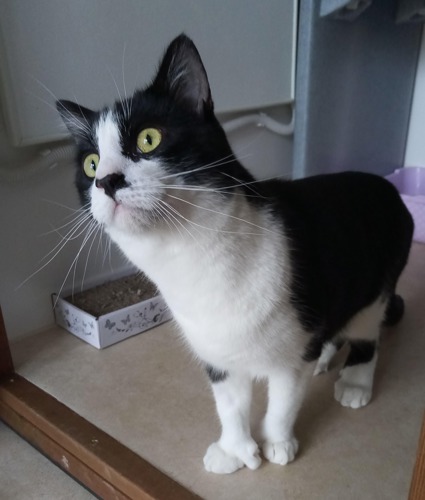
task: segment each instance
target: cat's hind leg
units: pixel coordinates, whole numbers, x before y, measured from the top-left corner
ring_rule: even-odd
[[[350,339],[350,352],[346,362],[335,385],[335,399],[344,406],[358,409],[368,404],[372,396],[374,375],[378,357],[379,338],[382,326],[393,326],[401,320],[404,312],[404,302],[401,296],[392,293],[387,300],[378,299],[370,306],[358,314],[352,321],[348,329],[348,335]]]
[[[221,437],[218,441],[210,445],[204,457],[204,466],[207,471],[222,474],[231,473],[245,466],[251,469],[257,469],[261,463],[257,443],[251,438],[250,423],[250,410],[252,395],[252,381],[250,376],[234,373],[221,372],[207,366],[207,371],[210,377],[218,414],[220,418],[222,429]]]
[[[345,329],[344,334],[350,343],[350,353],[335,385],[334,395],[336,400],[346,407],[350,407],[355,409],[360,408],[368,404],[372,396],[374,375],[378,357],[378,347],[381,328],[386,316],[391,299],[380,297],[378,299],[355,315]]]
[[[335,384],[334,397],[343,406],[355,409],[360,408],[368,404],[372,396],[372,392],[374,375],[378,355],[377,342],[364,340],[359,340],[350,342],[350,352],[343,369],[341,370],[339,378]]]
[[[388,302],[383,321],[383,326],[394,326],[400,321],[403,316],[404,312],[404,302],[403,298],[399,295],[393,294]]]

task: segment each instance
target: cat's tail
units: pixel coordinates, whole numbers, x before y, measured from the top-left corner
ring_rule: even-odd
[[[404,302],[403,298],[399,295],[393,294],[390,299],[387,305],[387,309],[386,310],[384,319],[382,324],[385,326],[394,326],[400,321],[403,316],[405,307],[404,306]]]

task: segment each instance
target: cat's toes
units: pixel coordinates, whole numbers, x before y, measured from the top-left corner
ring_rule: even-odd
[[[290,440],[273,443],[271,442],[265,442],[262,447],[263,453],[266,459],[273,463],[284,465],[294,460],[295,457],[298,450],[298,441],[294,438],[290,439]]]
[[[366,386],[351,384],[344,380],[340,379],[335,383],[334,397],[342,406],[351,408],[356,409],[366,406],[369,402],[372,396],[372,391],[370,387]]]
[[[228,454],[220,447],[219,443],[213,443],[208,448],[203,460],[205,469],[209,472],[213,472],[219,474],[228,474],[236,471],[244,466],[244,462],[235,456],[232,456]]]
[[[261,460],[258,454],[258,448],[256,443],[252,442],[239,446],[235,452],[228,452],[223,449],[219,442],[217,442],[210,445],[204,457],[204,466],[207,471],[219,474],[229,474],[245,466],[253,470],[258,468],[261,464]]]

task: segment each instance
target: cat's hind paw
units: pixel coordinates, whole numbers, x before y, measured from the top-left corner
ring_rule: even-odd
[[[284,441],[272,443],[267,441],[263,444],[262,448],[264,456],[266,459],[273,463],[284,465],[294,460],[295,457],[298,450],[298,441],[294,438]]]
[[[236,471],[246,465],[248,468],[253,470],[258,468],[261,464],[261,460],[258,454],[258,448],[256,443],[250,443],[238,452],[237,455],[228,452],[223,449],[219,442],[211,444],[207,450],[203,460],[205,468],[208,472],[213,472],[219,474],[228,474]]]
[[[335,384],[334,397],[342,406],[347,407],[354,409],[358,409],[367,405],[372,397],[372,391],[370,387],[365,385],[364,386],[351,384],[346,381],[340,378]]]

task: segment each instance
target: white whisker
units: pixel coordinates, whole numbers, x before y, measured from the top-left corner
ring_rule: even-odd
[[[89,259],[93,245],[96,239],[96,237],[100,235],[99,239],[101,239],[102,227],[98,224],[96,224],[96,226],[93,237],[92,242],[89,247],[88,250],[85,264],[82,278],[81,282],[81,286],[80,288],[82,292],[84,285],[84,281],[86,274],[88,266]]]
[[[49,252],[46,255],[41,261],[45,259],[54,252],[55,252],[58,247],[60,247],[56,255],[62,250],[66,243],[75,239],[85,232],[86,228],[85,223],[90,220],[91,217],[90,212],[81,216],[80,220],[77,220],[73,227],[64,235],[61,235],[58,230],[54,231],[58,233],[62,240]]]
[[[180,217],[188,223],[193,226],[206,230],[223,234],[227,234],[250,235],[262,235],[262,233],[248,232],[236,231],[232,231],[214,228],[208,227],[195,222],[183,216],[179,211],[170,205],[168,203],[167,206],[171,209]],[[162,201],[163,203],[167,203],[163,200]],[[180,200],[183,201],[185,200]]]
[[[86,232],[87,226],[90,226],[90,220],[91,216],[88,210],[84,210],[76,216],[73,214],[74,216],[73,220],[60,227],[46,233],[47,234],[56,233],[60,236],[60,240],[39,262],[41,266],[18,285],[16,289],[20,288],[50,264],[60,253],[69,242],[76,239]],[[59,230],[70,225],[73,225],[63,236]]]
[[[189,223],[191,222],[185,218],[179,211],[163,200],[158,200],[163,206],[169,215],[171,217],[188,233],[197,245],[202,247],[199,242],[191,232],[182,222],[182,221],[178,219],[180,218],[184,220]]]
[[[236,185],[217,188],[202,187],[200,186],[184,184],[180,185],[165,185],[151,186],[157,188],[163,188],[166,192],[168,189],[175,190],[187,191],[202,192],[206,192],[222,194],[231,194],[237,196],[252,198],[267,198],[261,195],[250,195],[245,193],[229,192],[225,190],[236,188],[243,186],[243,183],[241,183]]]
[[[247,186],[247,184],[234,177],[229,174],[224,172],[220,172],[221,174],[230,178],[238,183],[238,187]],[[261,195],[257,192],[250,186],[248,186],[248,190],[249,189],[258,197],[263,198],[265,197]]]
[[[88,120],[83,111],[83,110],[77,100],[76,96],[74,95],[75,102],[77,102],[77,105],[79,109],[81,115],[84,119],[85,123],[84,124],[80,122],[79,121],[79,125],[82,131],[89,137],[90,137],[92,133],[92,129]]]
[[[126,44],[125,42],[123,50],[122,65],[122,78],[123,88],[125,100],[125,108],[126,118],[129,122],[130,119],[131,107],[130,101],[127,96],[127,91],[125,81],[125,73],[124,69],[125,63]]]
[[[173,174],[169,174],[162,177],[158,180],[162,181],[165,179],[181,176],[184,176],[190,174],[204,171],[209,169],[218,167],[238,161],[233,153],[229,155],[214,161],[208,164],[197,167],[187,171],[181,171]]]
[[[55,307],[58,299],[60,296],[67,280],[70,274],[74,267],[74,265],[76,269],[77,262],[85,246],[92,235],[97,229],[97,223],[93,220],[92,223],[80,247],[80,248],[72,262],[67,273],[66,274],[59,291],[53,307]],[[73,280],[73,291],[74,289],[74,282]],[[75,273],[74,276],[75,279]]]
[[[59,101],[59,99],[46,85],[33,75],[29,75],[29,77],[33,80],[44,90],[52,97],[55,103]],[[25,89],[27,93],[28,94],[37,99],[52,109],[57,113],[57,110],[55,105],[27,89]]]
[[[156,209],[158,214],[163,218],[170,229],[175,228],[175,229],[178,233],[181,239],[184,240],[183,234],[182,233],[180,229],[175,220],[176,219],[174,215],[169,213],[169,211],[165,206],[161,206],[160,202],[155,202]],[[180,227],[182,225],[180,221],[176,221],[180,224]]]
[[[18,285],[16,289],[19,289],[31,279],[35,276],[50,264],[57,256],[61,252],[65,246],[71,239],[62,239],[47,255],[42,258],[40,262],[43,262],[43,260],[47,259],[49,255],[53,254],[48,260],[22,282]]]
[[[274,231],[238,217],[228,214],[223,213],[209,208],[198,205],[178,197],[168,194],[167,196],[169,197],[188,204],[197,208],[220,215],[224,217],[233,219],[258,228],[264,231],[269,232],[273,234],[279,234]]]
[[[117,91],[120,103],[124,112],[124,119],[125,117],[125,103],[120,92],[118,85],[110,67],[108,65],[107,67],[108,71],[111,77]],[[115,113],[116,118],[120,121],[123,126],[124,124],[120,119],[120,118],[119,114]]]
[[[41,201],[63,208],[75,213],[83,210],[90,207],[90,203],[88,203],[78,208],[76,208],[70,207],[55,200],[50,200],[45,198],[41,198]]]
[[[85,213],[80,213],[76,215],[72,214],[74,215],[73,219],[72,219],[61,226],[57,228],[53,227],[53,229],[44,233],[41,234],[41,236],[45,236],[54,233],[60,234],[61,238],[67,238],[67,235],[63,236],[60,232],[60,230],[66,228],[67,226],[74,225],[78,223],[83,222],[89,218],[91,217],[90,213],[89,213],[83,212]]]

